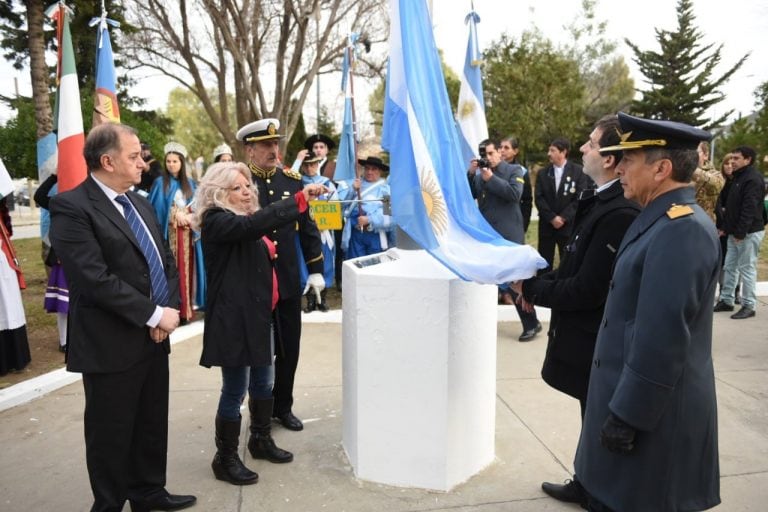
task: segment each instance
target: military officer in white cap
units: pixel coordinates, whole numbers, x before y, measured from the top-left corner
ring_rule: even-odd
[[[299,259],[297,253],[299,245],[308,271],[307,287],[315,292],[319,301],[320,293],[324,288],[322,244],[319,229],[307,210],[299,219],[298,226],[288,225],[278,229],[269,235],[277,250],[276,270],[279,289],[279,299],[274,314],[276,350],[273,416],[286,428],[296,431],[303,430],[303,423],[292,413],[294,379],[299,356],[301,329],[301,299],[303,291],[300,287]],[[301,174],[288,168],[283,168],[278,157],[278,141],[284,137],[278,131],[280,125],[278,119],[268,118],[247,124],[238,130],[236,139],[243,142],[246,157],[258,195],[259,204],[264,207],[271,203],[294,195],[303,188]]]

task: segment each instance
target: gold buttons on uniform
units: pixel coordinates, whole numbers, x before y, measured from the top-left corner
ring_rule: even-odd
[[[274,195],[274,191],[273,190],[269,190],[269,194],[272,195]]]

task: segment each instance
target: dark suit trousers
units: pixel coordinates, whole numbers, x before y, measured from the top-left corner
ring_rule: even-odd
[[[144,499],[164,490],[166,481],[169,385],[168,356],[162,344],[157,344],[154,356],[121,373],[83,373],[83,383],[86,403],[84,420],[86,449],[86,459],[94,501],[91,511],[121,511],[126,499]]]
[[[552,270],[554,261],[555,247],[557,247],[560,260],[561,262],[565,254],[565,249],[569,239],[569,236],[559,235],[557,231],[551,229],[544,232],[540,229],[539,233],[538,248],[540,255],[548,262],[548,268],[539,272],[541,273],[545,273]]]
[[[535,310],[533,312],[529,313],[523,310],[522,305],[518,304],[517,300],[518,294],[511,292],[514,302],[516,310],[521,321],[523,332],[527,331],[536,327],[538,323],[537,316]]]
[[[276,341],[275,375],[273,392],[274,400],[274,415],[280,415],[291,411],[293,403],[293,391],[295,375],[299,358],[301,330],[301,296],[297,294],[295,298],[279,299],[274,313]]]

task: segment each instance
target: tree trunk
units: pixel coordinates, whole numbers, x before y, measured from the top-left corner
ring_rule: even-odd
[[[37,130],[37,140],[51,133],[53,126],[53,114],[50,102],[49,91],[48,71],[45,61],[45,43],[43,31],[44,15],[43,3],[39,0],[26,0],[26,5],[30,59],[30,69],[33,97],[35,108],[35,115]]]

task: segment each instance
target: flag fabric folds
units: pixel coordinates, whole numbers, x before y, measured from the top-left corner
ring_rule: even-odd
[[[84,133],[79,90],[67,8],[63,3],[58,3],[49,8],[47,13],[57,21],[57,31],[59,35],[59,57],[58,80],[56,121],[58,144],[58,191],[62,192],[74,188],[86,178],[86,165],[83,155]]]
[[[480,22],[480,18],[474,10],[465,17],[465,23],[469,25],[469,35],[464,67],[462,72],[457,110],[457,119],[459,126],[461,138],[461,146],[464,162],[467,166],[469,161],[478,157],[478,149],[479,143],[488,138],[488,134],[483,94],[481,70],[481,57],[478,45],[476,24]]]
[[[466,165],[462,158],[459,138],[453,118],[425,0],[391,0],[390,58],[385,95],[383,146],[390,154],[392,209],[397,224],[422,247],[462,279],[487,284],[499,284],[530,277],[547,263],[532,247],[509,242],[496,233],[482,216],[471,195],[467,182]]]
[[[359,34],[353,33],[348,38],[349,44],[345,50],[343,62],[341,91],[345,94],[343,125],[334,174],[334,180],[338,182],[353,180],[356,176],[356,134],[355,123],[352,73],[352,60],[354,56],[354,47]]]
[[[116,75],[108,25],[119,26],[119,23],[107,18],[105,11],[101,17],[91,20],[91,26],[98,24],[98,29],[96,45],[96,63],[93,126],[107,122],[120,123],[120,115],[116,92]]]

